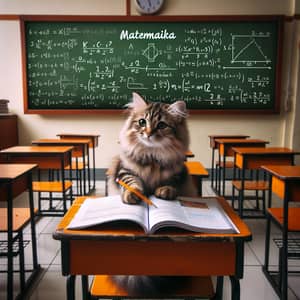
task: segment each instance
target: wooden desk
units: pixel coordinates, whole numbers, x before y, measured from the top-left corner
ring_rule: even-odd
[[[232,148],[235,147],[265,147],[269,142],[264,140],[258,139],[244,139],[246,138],[238,139],[231,139],[228,138],[224,139],[215,139],[215,143],[218,145],[219,161],[219,162],[223,164],[223,172],[221,172],[221,167],[219,167],[218,177],[219,179],[219,188],[217,188],[218,193],[223,196],[225,196],[225,191],[226,169],[226,158],[230,156],[233,156],[233,152]],[[222,178],[222,193],[221,190],[221,180]]]
[[[98,142],[100,135],[94,134],[79,134],[63,133],[59,133],[61,134],[57,134],[57,136],[63,139],[89,139],[90,141],[89,146],[92,150],[93,158],[93,186],[91,187],[88,188],[95,191],[96,185],[96,173],[95,154],[95,148],[98,147]],[[90,178],[90,172],[88,172],[88,178]],[[89,164],[88,167],[90,170]]]
[[[288,248],[289,241],[288,240],[288,232],[293,231],[300,231],[300,226],[299,222],[300,214],[300,207],[289,207],[289,202],[300,202],[300,166],[289,166],[267,165],[261,167],[271,175],[270,180],[270,193],[275,193],[279,198],[283,200],[283,207],[277,208],[269,208],[268,213],[268,219],[266,232],[265,249],[265,260],[263,268],[263,271],[267,278],[274,288],[281,300],[282,299],[288,299],[288,257],[294,253],[289,253]],[[282,234],[282,246],[279,255],[280,262],[278,267],[278,271],[273,271],[269,270],[269,259],[270,237],[270,222],[272,218],[280,227]],[[281,286],[277,278],[279,275],[281,278]],[[300,248],[293,248],[294,251],[298,252]]]
[[[216,141],[216,139],[227,139],[225,138],[231,139],[235,138],[240,139],[245,139],[249,137],[248,135],[232,134],[233,135],[227,134],[218,134],[216,135],[210,135],[208,136],[210,140],[210,147],[212,151],[211,168],[211,185],[212,189],[214,186],[215,168],[215,150],[218,149],[218,145]]]
[[[300,153],[291,149],[283,147],[272,147],[264,148],[260,147],[248,148],[244,148],[232,148],[234,155],[234,167],[241,170],[241,179],[242,192],[240,193],[239,206],[239,213],[240,217],[243,217],[243,205],[244,195],[245,173],[246,169],[259,169],[263,165],[269,165],[267,164],[276,165],[294,165],[294,156]],[[270,208],[270,198],[268,206]],[[235,171],[234,169],[234,180],[235,178]]]
[[[86,176],[86,165],[87,167],[87,174],[89,174],[90,170],[90,158],[88,148],[90,144],[90,139],[73,139],[69,138],[71,139],[40,139],[32,141],[33,146],[34,145],[43,146],[73,146],[72,153],[72,157],[76,157],[76,170],[78,173],[78,158],[82,158],[83,168],[83,191],[82,193],[81,181],[80,184],[80,190],[79,194],[82,196],[83,195],[87,195],[90,191],[87,192],[86,187],[86,179],[88,179],[88,186],[90,189],[90,176]]]
[[[38,166],[33,164],[0,164],[0,197],[1,201],[5,201],[7,204],[7,224],[2,224],[7,234],[7,299],[9,300],[13,299],[13,292],[14,288],[13,281],[14,266],[13,261],[13,229],[16,222],[13,216],[13,199],[28,189],[28,202],[30,213],[31,242],[32,248],[32,254],[33,268],[24,286],[20,291],[20,298],[36,277],[40,268],[38,261],[37,254],[36,235],[34,217],[34,207],[32,187],[32,172]]]
[[[0,151],[0,157],[7,162],[12,163],[32,163],[37,164],[39,169],[57,169],[61,171],[62,190],[65,191],[66,183],[64,171],[67,166],[71,166],[71,155],[73,147],[63,146],[48,146],[50,147],[42,146],[17,146],[9,148]],[[63,206],[62,215],[67,211],[66,199],[66,195],[63,191]],[[47,215],[58,215],[53,209],[53,214],[49,210],[49,214],[48,212],[42,213],[41,207],[39,207],[39,214]],[[71,167],[70,172],[71,174]]]
[[[246,225],[233,211],[223,198],[218,198],[220,203],[241,233],[235,234],[213,234],[180,232],[174,231],[161,234],[147,235],[137,227],[120,228],[111,226],[86,230],[70,230],[66,228],[79,208],[84,198],[78,198],[74,203],[57,228],[53,235],[54,239],[61,241],[62,255],[62,272],[64,276],[68,276],[67,283],[67,299],[74,299],[74,283],[76,275],[108,274],[162,275],[225,276],[230,276],[232,287],[232,299],[240,299],[239,281],[243,276],[244,252],[244,242],[251,239],[251,233]]]

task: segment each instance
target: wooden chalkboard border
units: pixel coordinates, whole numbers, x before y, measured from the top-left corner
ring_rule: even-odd
[[[33,109],[29,108],[28,90],[27,83],[27,70],[26,47],[25,24],[27,21],[34,22],[51,22],[49,21],[58,22],[201,22],[220,21],[224,22],[239,21],[278,21],[277,54],[275,88],[275,99],[273,107],[269,109],[191,109],[190,114],[274,114],[278,114],[280,110],[281,82],[282,56],[283,28],[283,24],[284,16],[280,15],[229,15],[223,16],[221,15],[215,16],[133,16],[124,15],[118,16],[91,16],[69,15],[21,15],[20,20],[22,59],[22,65],[23,75],[22,79],[23,83],[24,111],[25,114],[97,114],[113,114],[120,113],[121,109],[86,109],[82,110],[78,109]]]

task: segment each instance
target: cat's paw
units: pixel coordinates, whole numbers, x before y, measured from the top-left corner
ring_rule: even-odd
[[[125,190],[122,194],[122,201],[127,204],[136,204],[140,202],[141,200],[133,193],[127,190]]]
[[[172,200],[176,198],[177,196],[177,191],[175,187],[169,186],[161,186],[163,187],[158,187],[155,191],[155,196],[162,199],[168,200]]]

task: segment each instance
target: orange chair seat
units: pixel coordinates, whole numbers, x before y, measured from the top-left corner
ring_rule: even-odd
[[[244,181],[244,190],[268,190],[268,187],[269,185],[267,181],[263,181],[248,180]],[[238,190],[241,190],[242,188],[242,181],[238,180],[233,180],[235,181],[232,181],[233,186]]]
[[[61,181],[34,181],[32,184],[33,191],[36,192],[58,192],[58,193],[66,191],[72,187],[72,182],[70,181],[65,181],[65,190],[63,190],[63,185]]]
[[[27,225],[30,221],[30,212],[29,208],[13,208],[13,230],[14,232],[18,231]],[[0,208],[0,232],[7,232],[8,228],[7,227],[7,208]],[[37,212],[37,209],[35,209],[35,212]]]
[[[76,163],[76,161],[72,161],[72,170],[82,170],[84,169],[84,165],[82,161],[81,163],[81,161]],[[70,168],[70,166],[68,166],[64,169],[69,170]]]
[[[187,168],[190,175],[201,176],[207,176],[209,175],[208,172],[203,166],[200,162],[196,161],[186,161],[185,164]]]

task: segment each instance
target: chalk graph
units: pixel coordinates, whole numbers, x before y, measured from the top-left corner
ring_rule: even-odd
[[[263,34],[259,34],[251,33],[253,34],[237,35],[232,34],[231,39],[231,62],[232,66],[225,66],[224,69],[241,69],[245,68],[258,69],[271,69],[271,59],[266,55],[267,51],[266,44],[264,40],[270,38],[270,33]]]

